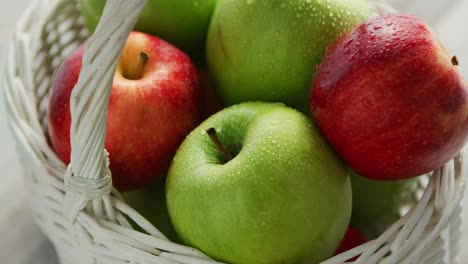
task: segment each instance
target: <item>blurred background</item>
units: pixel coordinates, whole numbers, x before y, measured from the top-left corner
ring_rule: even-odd
[[[57,263],[53,248],[32,220],[31,212],[27,202],[27,194],[20,176],[21,165],[18,160],[13,139],[7,126],[3,99],[3,93],[0,93],[0,176],[2,181],[0,188],[0,263],[15,264],[53,264]],[[389,3],[401,12],[414,14],[424,19],[434,30],[439,36],[450,52],[458,57],[460,63],[459,67],[465,77],[468,78],[468,0],[388,0]],[[16,23],[24,10],[32,0],[0,0],[0,70],[3,70],[4,60],[7,50],[8,42],[14,31]],[[463,245],[468,245],[468,210],[464,210],[464,232],[462,236],[459,263],[464,264],[468,263],[468,252],[463,251]],[[462,204],[468,204],[468,193]]]

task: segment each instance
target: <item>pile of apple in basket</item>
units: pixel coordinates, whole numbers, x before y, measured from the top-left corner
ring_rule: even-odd
[[[408,198],[419,177],[441,166],[458,153],[466,142],[468,129],[468,86],[458,70],[456,57],[451,56],[428,25],[415,16],[397,13],[374,16],[366,0],[338,1],[312,0],[294,1],[219,0],[175,1],[149,1],[138,23],[128,39],[115,74],[109,104],[105,146],[109,153],[114,186],[123,193],[128,202],[172,240],[198,248],[216,260],[234,263],[294,263],[316,263],[377,236],[398,218],[397,210]],[[83,51],[81,46],[63,62],[53,78],[48,115],[50,140],[57,154],[68,164],[70,154],[70,123],[69,96],[78,78]],[[86,25],[92,32],[97,23],[105,1],[81,0]]]

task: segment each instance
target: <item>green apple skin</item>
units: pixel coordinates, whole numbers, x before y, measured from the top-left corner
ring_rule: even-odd
[[[289,106],[294,107],[309,115],[308,101],[312,77],[328,45],[353,26],[371,17],[372,13],[366,0],[336,0],[332,1],[320,0],[271,0],[267,1],[251,0],[219,0],[213,15],[207,38],[207,62],[216,84],[218,94],[226,105],[230,105],[246,101],[262,101],[283,102]]]
[[[370,239],[374,239],[383,233],[386,229],[400,218],[400,209],[404,206],[416,204],[416,200],[414,197],[414,193],[418,186],[419,178],[414,178],[405,180],[387,181],[382,181],[374,180],[363,177],[352,171],[351,170],[350,175],[353,194],[351,223],[350,225],[356,228],[366,235]]]
[[[165,186],[164,182],[158,182],[146,187],[136,190],[125,192],[122,194],[125,200],[125,202],[138,212],[144,217],[169,239],[174,242],[178,242],[179,240],[170,220],[167,208],[165,196]],[[143,231],[138,225],[132,221],[133,226],[138,230]]]
[[[306,116],[296,110],[279,103],[248,102],[226,108],[210,117],[188,135],[178,150],[169,170],[166,185],[166,197],[170,218],[181,240],[188,245],[196,247],[217,260],[232,263],[316,263],[331,256],[343,237],[350,220],[351,208],[351,192],[349,176],[345,165],[336,155]],[[206,133],[208,128],[215,128],[220,141],[235,158],[226,163],[216,146]]]
[[[191,55],[196,57],[201,56],[205,46],[206,35],[210,20],[216,4],[217,0],[148,0],[146,5],[134,29],[140,31],[157,36],[167,41]],[[82,13],[84,18],[85,26],[92,32],[93,32],[101,16],[106,0],[81,0]]]

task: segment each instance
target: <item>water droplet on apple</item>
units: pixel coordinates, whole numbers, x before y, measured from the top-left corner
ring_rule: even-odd
[[[279,120],[271,120],[269,123],[272,125],[277,125],[281,124],[281,121]]]
[[[274,144],[278,143],[277,142],[277,140],[272,140],[271,142]]]

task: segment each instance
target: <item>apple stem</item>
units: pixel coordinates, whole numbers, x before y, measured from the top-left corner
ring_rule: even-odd
[[[149,59],[149,56],[144,52],[140,52],[139,57],[139,62],[134,71],[130,71],[128,75],[128,79],[134,80],[138,80],[142,78],[143,76],[144,71],[144,67]]]
[[[220,141],[217,135],[217,134],[216,130],[212,127],[207,130],[206,131],[210,138],[215,144],[218,149],[222,154],[227,162],[231,160],[233,158],[231,154],[228,152],[224,146]]]
[[[452,65],[457,66],[459,65],[459,62],[457,56],[453,56],[451,60]]]

